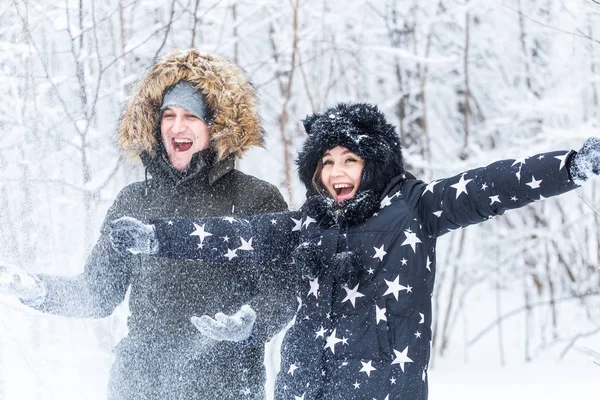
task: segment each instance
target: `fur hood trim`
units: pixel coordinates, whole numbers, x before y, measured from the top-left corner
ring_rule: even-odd
[[[211,142],[217,153],[219,162],[232,154],[240,158],[249,148],[263,145],[264,134],[259,115],[256,93],[240,68],[223,58],[212,54],[207,54],[194,49],[186,51],[176,50],[157,61],[137,84],[125,109],[120,121],[117,143],[126,156],[134,158],[145,152],[153,156],[158,150],[157,138],[155,134],[160,115],[160,109],[165,90],[182,80],[191,81],[204,95],[213,117],[209,126]]]
[[[346,104],[341,103],[320,114],[312,114],[304,119],[303,123],[308,136],[297,158],[298,171],[301,180],[307,188],[309,196],[317,193],[312,184],[313,176],[319,162],[326,151],[338,146],[343,146],[359,156],[365,161],[359,191],[372,190],[378,195],[394,177],[400,175],[404,172],[400,140],[393,125],[389,124],[384,115],[376,106],[365,103]]]

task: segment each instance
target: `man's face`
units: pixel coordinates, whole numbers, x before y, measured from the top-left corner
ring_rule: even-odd
[[[203,121],[183,108],[175,106],[171,106],[163,110],[161,124],[161,134],[164,146],[167,152],[169,161],[174,168],[180,171],[184,171],[189,167],[192,156],[196,153],[209,147],[210,140],[210,136],[207,124]]]

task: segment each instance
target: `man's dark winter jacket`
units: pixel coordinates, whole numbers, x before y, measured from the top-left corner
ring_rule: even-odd
[[[569,152],[559,151],[516,160],[505,160],[446,179],[432,181],[428,184],[401,176],[394,178],[384,190],[377,210],[373,215],[361,216],[360,211],[340,225],[324,207],[314,207],[321,201],[312,197],[301,210],[232,220],[218,218],[195,220],[175,219],[154,221],[159,242],[159,256],[184,259],[205,259],[237,266],[245,272],[267,260],[289,263],[290,274],[297,273],[301,280],[300,298],[301,304],[295,323],[286,334],[283,344],[281,370],[277,378],[275,399],[400,399],[427,400],[427,371],[430,354],[432,312],[431,299],[434,284],[436,257],[436,239],[445,233],[487,220],[509,209],[521,207],[538,200],[560,194],[577,187],[570,179],[565,165]],[[343,272],[352,262],[360,267],[353,277]],[[360,209],[364,197],[358,195],[352,207]]]
[[[219,268],[196,261],[169,260],[139,255],[121,255],[114,251],[108,239],[107,226],[110,221],[128,214],[144,221],[173,216],[187,217],[238,216],[286,210],[287,206],[277,189],[272,185],[234,169],[234,158],[262,141],[262,132],[256,108],[254,92],[237,67],[217,57],[189,51],[173,53],[158,62],[140,83],[122,118],[119,142],[124,151],[139,155],[152,178],[125,187],[109,210],[100,236],[89,257],[82,274],[73,278],[42,276],[48,292],[45,302],[38,307],[41,311],[73,317],[104,317],[111,314],[130,288],[128,335],[118,346],[110,377],[109,398],[115,400],[146,399],[166,400],[175,399],[263,399],[265,378],[263,362],[264,341],[280,330],[293,316],[295,300],[285,293],[277,265],[265,263],[251,274],[242,274],[233,266],[224,264]],[[160,137],[156,132],[160,106],[165,89],[183,78],[201,87],[215,118],[211,125],[212,148],[196,154],[187,173],[180,173],[171,166],[160,144]],[[221,312],[232,314],[243,304],[250,304],[257,312],[258,340],[247,346],[229,342],[211,342],[201,335],[190,322],[190,317]]]

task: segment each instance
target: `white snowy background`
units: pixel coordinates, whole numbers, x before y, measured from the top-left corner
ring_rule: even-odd
[[[124,184],[143,178],[142,167],[122,160],[114,144],[117,122],[131,85],[155,59],[173,48],[196,47],[228,57],[246,70],[261,97],[261,111],[268,136],[265,149],[256,149],[238,163],[240,168],[278,186],[293,209],[305,200],[292,162],[304,136],[300,118],[341,101],[368,101],[379,105],[401,132],[406,168],[425,181],[450,175],[503,158],[512,158],[549,150],[579,148],[587,136],[600,135],[600,3],[589,0],[0,0],[0,261],[32,271],[72,276],[80,272],[108,207]],[[434,340],[430,376],[430,399],[599,399],[600,392],[600,361],[594,362],[589,350],[600,351],[600,180],[559,198],[548,200],[444,237],[438,245],[438,273],[434,298]],[[104,399],[112,349],[126,332],[127,303],[121,305],[111,317],[100,320],[78,320],[40,314],[0,296],[0,400]],[[277,346],[266,363],[271,370],[276,367]]]

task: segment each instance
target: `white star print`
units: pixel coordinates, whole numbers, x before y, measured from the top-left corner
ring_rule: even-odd
[[[481,187],[481,190],[484,191],[488,188],[487,183],[483,183]]]
[[[401,244],[402,246],[406,245],[410,245],[413,250],[413,252],[416,252],[416,244],[421,243],[422,243],[420,239],[417,237],[416,233],[411,232],[410,229],[404,231],[404,233],[406,237],[406,240]]]
[[[499,200],[499,195],[489,196],[490,201],[490,205],[492,205],[496,202],[501,203],[500,198]]]
[[[222,219],[230,223],[236,222],[235,218],[231,217],[225,217]]]
[[[342,288],[347,292],[346,296],[342,301],[342,303],[347,302],[345,301],[350,301],[353,307],[355,308],[355,303],[356,299],[360,297],[364,297],[364,294],[358,292],[358,288],[359,284],[355,284],[357,285],[352,289],[349,289],[346,285]]]
[[[526,163],[526,159],[529,157],[522,157],[515,159],[515,160],[511,166],[513,166],[517,164],[521,164],[521,165]]]
[[[369,378],[371,372],[377,370],[371,365],[372,363],[372,361],[370,361],[366,363],[362,361],[361,360],[362,367],[360,371],[358,372],[365,372]]]
[[[401,261],[402,266],[403,265],[407,265],[407,260],[403,257]]]
[[[404,373],[404,369],[405,363],[411,363],[414,361],[407,356],[408,350],[408,346],[401,352],[400,352],[394,349],[393,350],[396,356],[396,358],[392,361],[392,365],[397,364],[399,364],[402,371]]]
[[[324,335],[327,331],[328,330],[323,328],[325,327],[321,326],[321,328],[316,332],[316,336],[315,339],[320,337],[324,338]]]
[[[355,389],[359,389],[361,384],[356,381],[353,385]]]
[[[309,228],[307,227],[312,223],[316,223],[316,220],[312,218],[309,216],[307,216],[305,222],[301,225],[305,228]]]
[[[294,396],[295,399],[293,400],[304,400],[305,398],[305,394],[307,393],[303,393],[302,396]]]
[[[431,192],[433,195],[433,189],[436,184],[439,183],[439,180],[433,180],[435,181],[431,181],[426,187],[422,194],[422,196],[426,194],[424,193]]]
[[[205,228],[205,223],[201,226],[198,225],[194,223],[195,230],[189,235],[192,236],[198,236],[200,239],[200,243],[199,248],[202,248],[203,242],[206,237],[211,236],[212,236],[212,234],[205,231],[204,226]]]
[[[543,180],[536,180],[534,176],[532,174],[532,181],[525,184],[531,187],[531,189],[535,189],[539,188],[542,181]]]
[[[439,210],[441,211],[437,211],[433,212],[434,215],[439,218],[442,215],[443,211]]]
[[[298,369],[298,367],[293,363],[292,363],[289,368],[288,370],[288,374],[292,375],[293,376],[296,369]]]
[[[468,195],[466,187],[467,184],[473,180],[471,179],[465,180],[464,178],[465,174],[462,174],[458,182],[456,184],[450,185],[451,187],[456,189],[457,193],[456,194],[456,198],[457,200],[460,195],[460,194],[464,193]]]
[[[310,289],[307,295],[307,296],[311,296],[309,295],[313,294],[315,298],[318,298],[318,291],[320,286],[318,282],[318,278],[313,278],[315,279],[310,280]]]
[[[227,253],[223,256],[229,259],[227,260],[230,260],[236,257],[238,257],[236,253],[237,249],[232,250],[228,249]]]
[[[241,250],[250,251],[255,249],[252,246],[252,237],[247,241],[246,241],[241,237],[240,237],[242,244],[238,249]]]
[[[430,271],[431,273],[431,267],[430,269],[431,263],[429,256],[427,256],[426,265],[426,269]]]
[[[342,342],[342,340],[336,337],[336,332],[337,328],[332,331],[332,334],[328,336],[326,340],[326,344],[323,349],[330,348],[333,354],[335,354],[335,345],[338,343]]]
[[[396,384],[396,378],[392,377],[390,380],[391,384]]]
[[[419,314],[421,318],[419,324],[424,324],[424,315],[423,313],[419,313]]]
[[[398,295],[399,291],[408,289],[404,286],[399,284],[399,274],[395,279],[394,281],[390,281],[386,280],[385,281],[388,286],[388,287],[387,291],[382,295],[384,296],[389,294],[393,294],[396,300],[398,300]]]
[[[390,197],[386,195],[382,201],[381,201],[380,205],[380,209],[382,209],[390,205],[391,205],[391,197]]]
[[[372,268],[370,268],[366,271],[371,275],[374,273],[374,269]]]
[[[174,224],[172,220],[169,220],[168,223],[168,225],[173,225]]]
[[[271,221],[270,221],[272,225],[276,225],[277,224],[277,220],[275,219],[271,219]]]
[[[298,220],[294,218],[291,218],[295,225],[292,229],[292,232],[296,231],[300,231],[302,227],[302,219]]]
[[[416,338],[420,338],[421,337],[421,333],[418,331],[416,331],[414,335],[415,335]]]
[[[382,244],[380,248],[373,247],[376,252],[374,256],[371,258],[379,258],[381,262],[382,260],[383,262],[383,258],[387,253],[384,249],[384,245]]]
[[[229,241],[229,237],[227,236],[226,236],[222,237],[222,238],[224,242],[228,242]]]
[[[387,321],[386,313],[386,309],[385,307],[380,309],[376,304],[376,324],[379,324],[380,321]]]
[[[562,156],[557,156],[553,157],[561,161],[559,166],[559,170],[560,170],[565,167],[566,163],[567,156],[569,155],[569,152],[568,152]]]

